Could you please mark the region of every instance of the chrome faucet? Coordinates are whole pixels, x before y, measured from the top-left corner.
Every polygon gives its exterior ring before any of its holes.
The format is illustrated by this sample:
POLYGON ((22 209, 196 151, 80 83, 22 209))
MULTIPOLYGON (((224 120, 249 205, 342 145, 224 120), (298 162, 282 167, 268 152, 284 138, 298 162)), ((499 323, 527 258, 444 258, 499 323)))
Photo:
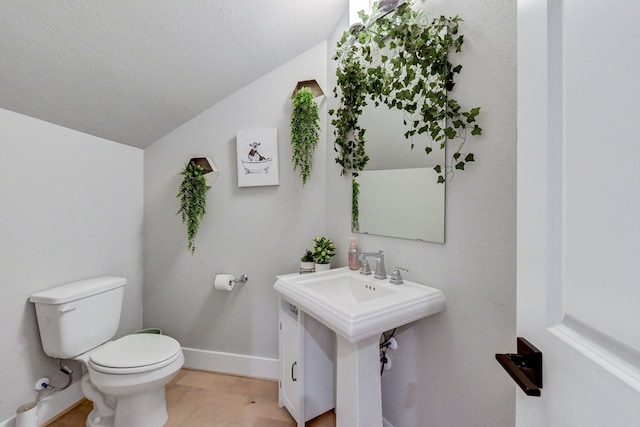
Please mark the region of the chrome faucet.
POLYGON ((366 275, 370 275, 371 271, 368 264, 367 257, 372 257, 376 259, 376 266, 374 276, 374 278, 379 279, 386 279, 387 277, 384 264, 384 252, 381 250, 377 252, 363 253, 359 254, 359 260, 361 261, 361 265, 360 274, 366 275))

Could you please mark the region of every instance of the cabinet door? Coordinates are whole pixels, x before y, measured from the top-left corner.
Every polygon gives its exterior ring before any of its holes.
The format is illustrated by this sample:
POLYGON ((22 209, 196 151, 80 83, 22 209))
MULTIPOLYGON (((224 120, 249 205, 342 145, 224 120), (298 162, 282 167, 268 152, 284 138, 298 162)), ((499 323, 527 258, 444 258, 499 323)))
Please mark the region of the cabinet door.
POLYGON ((300 370, 299 362, 300 350, 300 340, 299 329, 297 321, 285 314, 281 314, 280 318, 281 326, 280 336, 281 356, 281 372, 282 402, 294 418, 299 419, 300 397, 300 390, 298 378, 298 373, 300 370))
POLYGON ((336 341, 335 333, 312 317, 300 310, 298 322, 303 330, 300 357, 302 364, 300 372, 303 377, 301 387, 303 414, 304 422, 314 418, 335 407, 335 375, 336 341))

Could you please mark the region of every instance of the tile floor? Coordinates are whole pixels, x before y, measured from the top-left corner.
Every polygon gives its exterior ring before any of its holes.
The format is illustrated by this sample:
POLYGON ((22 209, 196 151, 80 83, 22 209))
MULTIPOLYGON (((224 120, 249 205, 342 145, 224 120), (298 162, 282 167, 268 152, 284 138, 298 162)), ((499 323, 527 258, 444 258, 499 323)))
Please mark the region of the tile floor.
MULTIPOLYGON (((167 405, 169 417, 166 427, 296 427, 293 419, 285 409, 278 406, 278 385, 276 381, 255 379, 186 369, 182 369, 167 387, 167 405)), ((46 427, 84 427, 86 418, 92 407, 91 401, 83 400, 79 405, 51 423, 46 427)), ((306 427, 335 427, 335 415, 331 411, 307 422, 306 427)))

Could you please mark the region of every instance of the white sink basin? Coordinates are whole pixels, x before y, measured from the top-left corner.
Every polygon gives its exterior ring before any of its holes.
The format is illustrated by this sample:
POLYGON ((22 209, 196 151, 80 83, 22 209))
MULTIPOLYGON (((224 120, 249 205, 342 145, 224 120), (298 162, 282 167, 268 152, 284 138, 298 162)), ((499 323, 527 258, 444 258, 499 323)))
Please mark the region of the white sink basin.
POLYGON ((278 276, 274 289, 292 303, 353 343, 378 335, 383 332, 444 310, 445 295, 440 290, 408 281, 401 285, 390 284, 388 279, 379 280, 344 267, 327 271, 301 275, 293 274, 278 276))

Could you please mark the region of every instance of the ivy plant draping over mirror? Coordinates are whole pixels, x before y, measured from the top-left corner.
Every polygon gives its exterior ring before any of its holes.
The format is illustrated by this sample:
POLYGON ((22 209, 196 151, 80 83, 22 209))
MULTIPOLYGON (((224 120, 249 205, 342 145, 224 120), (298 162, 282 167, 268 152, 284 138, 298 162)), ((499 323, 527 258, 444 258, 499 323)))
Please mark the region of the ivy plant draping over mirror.
POLYGON ((371 16, 359 12, 365 26, 359 31, 345 32, 339 42, 333 59, 337 61, 337 86, 333 92, 340 102, 338 108, 329 110, 334 128, 336 161, 342 168, 341 175, 350 172, 354 180, 354 191, 358 191, 355 179, 364 168, 369 160, 365 148, 365 129, 360 126, 359 117, 368 101, 404 112, 405 137, 413 150, 414 146, 421 145, 425 154, 450 146, 448 161, 433 167, 441 184, 457 170, 464 170, 467 164, 474 161, 474 155, 464 149, 468 134, 480 135, 482 131, 476 121, 480 107, 465 110, 449 95, 454 86, 454 75, 461 71, 462 65, 453 65, 449 58, 452 53, 460 52, 464 38, 459 32, 460 17, 440 17, 428 20, 424 13, 413 9, 410 0, 393 11, 374 4, 371 16), (426 133, 424 138, 417 137, 426 133))

